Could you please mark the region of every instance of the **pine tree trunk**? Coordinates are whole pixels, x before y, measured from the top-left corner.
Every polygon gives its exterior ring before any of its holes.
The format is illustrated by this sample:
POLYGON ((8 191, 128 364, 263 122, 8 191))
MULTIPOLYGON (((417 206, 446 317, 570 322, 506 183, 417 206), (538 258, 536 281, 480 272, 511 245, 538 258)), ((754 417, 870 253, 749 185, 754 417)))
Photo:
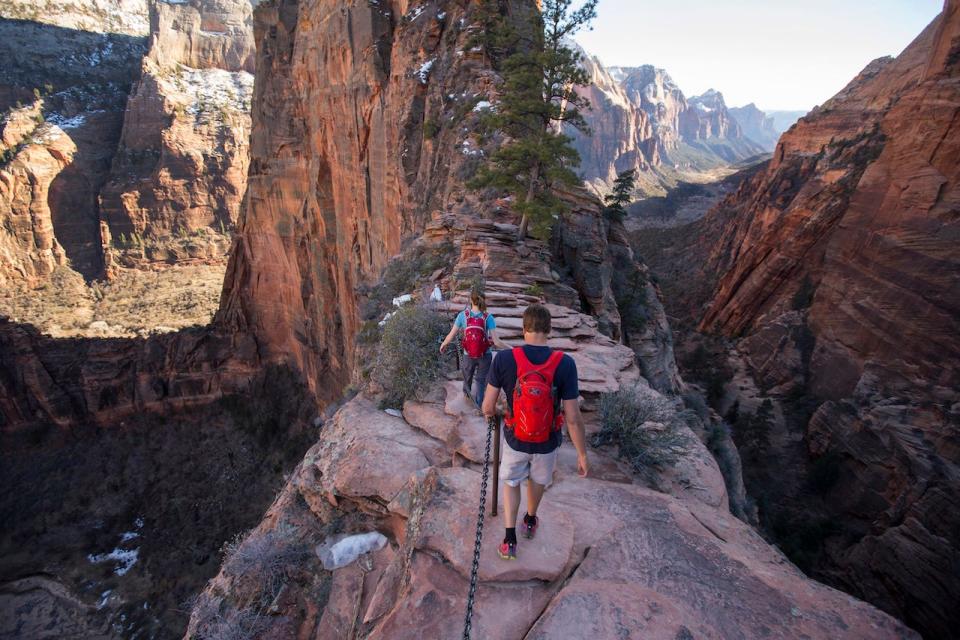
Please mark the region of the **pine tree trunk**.
MULTIPOLYGON (((524 203, 528 203, 532 201, 535 195, 535 186, 539 176, 539 162, 531 168, 528 190, 524 203)), ((518 240, 522 241, 526 238, 530 221, 528 214, 525 213, 522 217, 518 234, 518 240)))

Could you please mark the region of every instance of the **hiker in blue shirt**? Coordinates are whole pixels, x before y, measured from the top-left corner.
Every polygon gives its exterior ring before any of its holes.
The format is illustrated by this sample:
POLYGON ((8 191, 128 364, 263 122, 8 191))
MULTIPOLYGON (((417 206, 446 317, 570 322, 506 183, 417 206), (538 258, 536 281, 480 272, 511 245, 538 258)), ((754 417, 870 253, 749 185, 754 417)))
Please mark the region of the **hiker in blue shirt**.
POLYGON ((461 368, 463 376, 463 393, 479 407, 486 387, 486 380, 492 358, 490 348, 496 340, 501 347, 503 343, 495 338, 496 323, 493 315, 487 313, 485 299, 481 293, 474 291, 471 295, 471 307, 460 312, 457 316, 450 331, 440 346, 441 354, 461 329, 464 333, 462 343, 464 355, 461 362, 461 368))

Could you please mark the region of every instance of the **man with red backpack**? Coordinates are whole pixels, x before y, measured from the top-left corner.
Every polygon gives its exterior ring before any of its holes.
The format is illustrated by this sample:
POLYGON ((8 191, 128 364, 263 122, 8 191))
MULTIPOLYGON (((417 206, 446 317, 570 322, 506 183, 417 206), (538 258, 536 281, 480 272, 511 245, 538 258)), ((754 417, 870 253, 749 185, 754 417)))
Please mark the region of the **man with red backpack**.
POLYGON ((463 310, 458 314, 450 331, 440 346, 441 354, 459 331, 464 331, 461 343, 463 354, 461 369, 463 376, 463 393, 480 406, 486 386, 486 381, 492 358, 490 347, 494 344, 496 324, 493 316, 486 311, 485 297, 479 291, 472 291, 471 296, 471 307, 463 310))
POLYGON ((526 309, 523 316, 524 345, 498 353, 491 366, 482 408, 488 418, 495 415, 500 389, 505 392, 508 410, 505 420, 504 438, 506 443, 501 456, 500 477, 504 483, 503 505, 506 534, 498 554, 505 560, 515 559, 517 544, 516 530, 517 512, 520 501, 520 482, 527 480, 527 511, 520 526, 523 537, 533 538, 539 524, 536 513, 545 489, 551 482, 562 438, 561 427, 565 423, 578 455, 578 469, 581 476, 586 476, 588 471, 584 431, 578 404, 579 391, 576 364, 572 357, 547 346, 551 325, 550 311, 543 305, 533 304, 526 309))

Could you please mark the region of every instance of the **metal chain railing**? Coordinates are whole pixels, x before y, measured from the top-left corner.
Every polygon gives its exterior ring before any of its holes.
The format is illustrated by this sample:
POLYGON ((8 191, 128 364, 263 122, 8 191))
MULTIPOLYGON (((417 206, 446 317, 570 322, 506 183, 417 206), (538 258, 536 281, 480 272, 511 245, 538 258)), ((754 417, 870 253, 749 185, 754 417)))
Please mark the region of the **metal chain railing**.
MULTIPOLYGON (((470 640, 474 602, 477 585, 485 514, 486 496, 488 486, 492 437, 497 426, 498 419, 492 416, 488 421, 488 428, 486 442, 484 462, 480 491, 480 501, 478 511, 475 542, 468 595, 463 636, 463 640, 470 640)), ((496 486, 493 491, 497 491, 496 486)))

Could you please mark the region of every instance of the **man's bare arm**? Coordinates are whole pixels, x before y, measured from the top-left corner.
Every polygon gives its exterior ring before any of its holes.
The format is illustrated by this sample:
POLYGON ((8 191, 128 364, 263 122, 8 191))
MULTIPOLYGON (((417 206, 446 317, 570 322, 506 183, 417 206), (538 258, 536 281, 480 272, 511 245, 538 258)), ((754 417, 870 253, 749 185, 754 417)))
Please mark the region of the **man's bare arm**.
POLYGON ((498 397, 501 389, 488 384, 486 388, 482 404, 482 412, 487 418, 495 416, 498 397))
POLYGON ((577 451, 578 457, 578 468, 581 476, 586 476, 588 471, 585 432, 581 416, 578 400, 575 399, 571 400, 563 400, 563 406, 564 416, 570 437, 577 451))

